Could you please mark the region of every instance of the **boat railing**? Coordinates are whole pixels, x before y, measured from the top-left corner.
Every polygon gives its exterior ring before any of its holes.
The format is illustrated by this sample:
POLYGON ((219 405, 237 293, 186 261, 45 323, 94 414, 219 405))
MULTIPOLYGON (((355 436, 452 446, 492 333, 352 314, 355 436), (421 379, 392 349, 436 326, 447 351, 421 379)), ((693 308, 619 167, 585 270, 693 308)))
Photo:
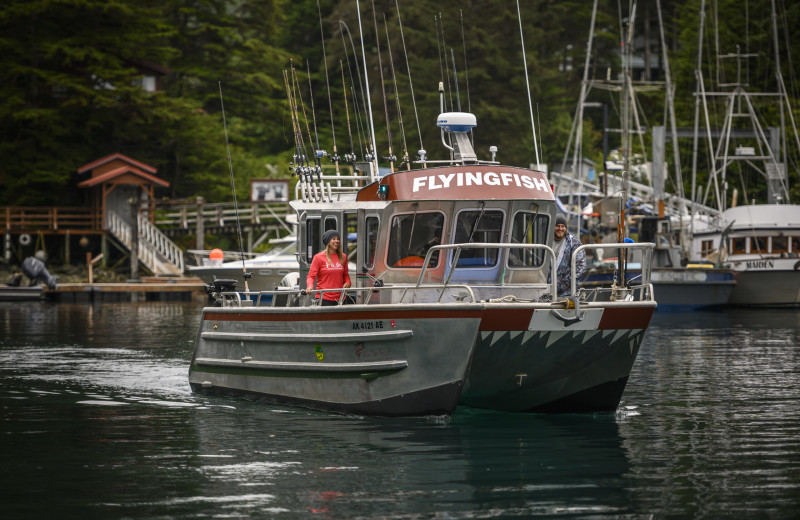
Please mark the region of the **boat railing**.
MULTIPOLYGON (((466 293, 460 302, 468 303, 474 303, 477 301, 473 289, 467 285, 463 284, 433 284, 421 286, 411 286, 405 285, 384 285, 369 287, 353 287, 346 289, 328 289, 322 290, 306 291, 308 295, 321 295, 327 292, 341 292, 337 302, 342 305, 346 297, 346 293, 371 293, 382 292, 403 291, 397 303, 404 303, 407 293, 410 288, 413 292, 439 290, 441 291, 435 303, 441 303, 441 299, 447 290, 462 290, 466 293), (469 297, 468 302, 463 299, 469 297)), ((369 303, 367 298, 365 298, 365 303, 369 303)))
POLYGON ((578 294, 577 289, 576 264, 579 253, 586 250, 609 249, 630 250, 641 250, 642 254, 640 282, 638 285, 633 285, 623 288, 619 287, 615 287, 603 289, 598 288, 590 291, 596 293, 600 291, 610 291, 614 297, 621 299, 628 295, 638 295, 636 301, 648 301, 653 300, 653 289, 650 281, 651 273, 651 261, 655 244, 649 242, 645 243, 613 243, 587 244, 579 246, 573 253, 571 260, 571 294, 578 294))
MULTIPOLYGON (((542 250, 549 256, 550 262, 550 293, 552 301, 557 300, 557 288, 555 272, 556 257, 552 248, 544 244, 522 244, 500 243, 464 243, 460 244, 449 244, 437 245, 430 248, 427 253, 415 287, 420 287, 424 279, 433 254, 437 251, 442 250, 455 250, 451 263, 451 267, 443 284, 443 287, 447 287, 455 271, 458 267, 458 263, 461 253, 465 249, 505 249, 542 250)), ((541 267, 529 267, 528 269, 538 269, 541 267)), ((518 267, 516 269, 527 269, 525 267, 518 267)))

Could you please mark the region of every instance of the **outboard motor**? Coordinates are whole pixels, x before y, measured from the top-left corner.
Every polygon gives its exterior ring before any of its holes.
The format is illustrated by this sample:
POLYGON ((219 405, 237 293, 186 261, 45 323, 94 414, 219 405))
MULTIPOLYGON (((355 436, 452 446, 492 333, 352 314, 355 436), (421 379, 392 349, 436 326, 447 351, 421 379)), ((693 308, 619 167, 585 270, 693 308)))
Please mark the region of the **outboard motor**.
POLYGON ((213 282, 204 286, 205 291, 214 302, 214 306, 222 306, 223 302, 222 293, 230 292, 234 292, 238 283, 236 280, 230 279, 215 279, 213 282))
POLYGON ((37 251, 34 257, 27 257, 23 262, 21 267, 24 275, 30 279, 30 285, 33 286, 43 281, 50 289, 55 290, 57 287, 58 277, 50 274, 45 265, 47 257, 45 251, 37 251))

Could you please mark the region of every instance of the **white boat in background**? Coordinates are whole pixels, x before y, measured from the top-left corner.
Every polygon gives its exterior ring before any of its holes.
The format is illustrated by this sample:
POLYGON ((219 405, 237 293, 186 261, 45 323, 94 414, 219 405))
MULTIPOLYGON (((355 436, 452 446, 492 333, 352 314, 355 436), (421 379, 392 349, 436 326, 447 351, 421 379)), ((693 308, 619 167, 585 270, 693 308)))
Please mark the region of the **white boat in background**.
POLYGON ((758 204, 732 207, 722 212, 718 220, 712 222, 696 219, 692 247, 693 256, 697 258, 709 258, 732 269, 737 283, 731 295, 730 304, 744 306, 791 306, 800 305, 800 204, 758 204))
MULTIPOLYGON (((691 260, 706 260, 733 269, 737 283, 731 295, 730 304, 744 306, 800 306, 800 206, 791 202, 789 168, 796 168, 800 138, 781 70, 777 20, 782 16, 772 2, 771 25, 774 46, 769 66, 774 68, 774 84, 761 92, 751 92, 754 83, 746 76, 750 69, 745 64, 757 55, 739 51, 743 46, 730 44, 716 56, 718 65, 728 72, 736 71, 736 75, 719 84, 720 72, 704 81, 699 69, 695 123, 695 153, 693 163, 705 154, 697 151, 697 144, 707 142, 711 173, 705 188, 698 186, 698 201, 704 190, 706 199, 714 201, 720 213, 714 215, 692 214, 691 260), (740 192, 746 204, 737 204, 740 192), (711 118, 714 114, 721 114, 720 121, 711 118), (699 128, 705 128, 705 135, 701 135, 699 128)), ((696 183, 696 172, 692 172, 692 190, 696 183)))
POLYGON ((245 286, 243 273, 245 269, 252 276, 248 281, 248 288, 252 291, 273 290, 288 274, 299 271, 299 264, 296 257, 297 249, 296 245, 297 239, 296 235, 289 235, 284 237, 271 239, 268 243, 274 246, 264 254, 245 254, 244 261, 240 253, 216 251, 224 256, 220 259, 212 258, 212 251, 194 251, 199 261, 197 266, 187 266, 186 270, 188 275, 197 277, 207 283, 212 283, 218 279, 234 280, 237 284, 237 290, 244 290, 245 286))

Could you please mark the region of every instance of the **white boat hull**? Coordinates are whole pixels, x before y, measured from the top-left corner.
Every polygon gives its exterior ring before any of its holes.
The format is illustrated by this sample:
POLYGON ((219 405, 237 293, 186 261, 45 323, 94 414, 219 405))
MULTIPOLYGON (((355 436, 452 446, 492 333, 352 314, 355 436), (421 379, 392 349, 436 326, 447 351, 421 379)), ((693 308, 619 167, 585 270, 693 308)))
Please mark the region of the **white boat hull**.
POLYGON ((800 305, 800 260, 794 258, 790 259, 767 259, 743 262, 734 263, 736 285, 732 293, 730 303, 734 305, 745 306, 793 306, 800 305))

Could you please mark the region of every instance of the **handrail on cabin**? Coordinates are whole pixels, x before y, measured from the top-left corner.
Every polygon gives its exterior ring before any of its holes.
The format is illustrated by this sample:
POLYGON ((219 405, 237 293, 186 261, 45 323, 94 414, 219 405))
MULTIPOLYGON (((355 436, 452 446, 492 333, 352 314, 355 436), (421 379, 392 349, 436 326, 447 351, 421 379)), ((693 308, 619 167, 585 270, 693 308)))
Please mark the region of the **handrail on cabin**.
MULTIPOLYGON (((461 244, 448 244, 432 246, 428 251, 424 260, 416 286, 417 288, 421 285, 432 255, 434 251, 443 250, 456 250, 452 260, 453 269, 451 268, 443 285, 446 288, 458 264, 458 260, 463 249, 493 248, 502 249, 516 249, 543 250, 549 253, 550 258, 551 296, 554 302, 557 298, 557 289, 555 271, 555 267, 556 258, 553 249, 544 244, 521 244, 499 243, 463 243, 461 244)), ((515 267, 515 269, 527 269, 524 267, 515 267)), ((526 268, 529 269, 541 269, 541 267, 536 268, 526 268)))

